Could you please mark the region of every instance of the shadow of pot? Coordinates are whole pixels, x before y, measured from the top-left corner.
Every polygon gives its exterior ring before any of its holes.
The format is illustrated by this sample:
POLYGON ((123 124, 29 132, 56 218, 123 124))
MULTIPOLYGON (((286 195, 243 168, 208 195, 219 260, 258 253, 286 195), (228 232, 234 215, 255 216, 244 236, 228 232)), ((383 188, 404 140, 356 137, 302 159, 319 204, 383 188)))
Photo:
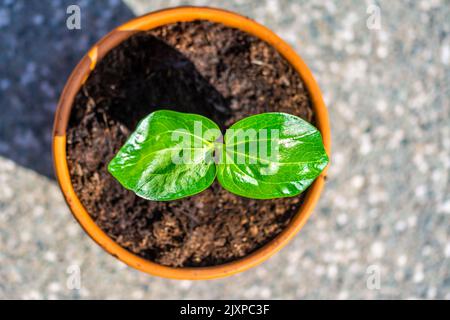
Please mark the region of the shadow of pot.
POLYGON ((66 132, 73 103, 76 95, 97 63, 101 59, 113 48, 135 33, 159 27, 167 24, 197 20, 206 20, 239 29, 252 35, 266 42, 275 48, 292 66, 298 72, 309 92, 315 114, 316 124, 322 135, 325 148, 329 156, 331 151, 330 130, 327 111, 319 88, 307 66, 291 47, 271 31, 265 27, 250 19, 228 11, 204 7, 179 7, 150 13, 132 20, 115 29, 98 42, 79 63, 73 71, 67 82, 60 98, 55 117, 53 137, 53 158, 57 179, 72 214, 89 236, 110 254, 132 267, 147 273, 158 276, 175 279, 188 279, 195 280, 220 278, 244 271, 263 262, 287 244, 303 226, 311 214, 319 198, 324 185, 327 167, 308 189, 303 203, 300 208, 286 228, 272 240, 254 252, 240 259, 221 265, 206 267, 175 268, 164 266, 142 258, 121 247, 100 229, 83 206, 73 188, 68 168, 66 153, 66 132))

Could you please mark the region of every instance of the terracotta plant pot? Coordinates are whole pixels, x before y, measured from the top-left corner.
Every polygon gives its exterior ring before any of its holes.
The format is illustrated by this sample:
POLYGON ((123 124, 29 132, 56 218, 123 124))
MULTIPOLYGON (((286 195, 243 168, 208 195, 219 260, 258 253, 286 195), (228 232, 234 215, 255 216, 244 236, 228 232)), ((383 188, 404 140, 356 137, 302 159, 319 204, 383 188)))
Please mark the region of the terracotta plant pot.
POLYGON ((167 24, 197 20, 206 20, 242 30, 266 42, 275 48, 293 67, 300 75, 310 94, 316 119, 316 126, 321 132, 326 151, 330 155, 330 130, 326 108, 319 88, 307 66, 292 48, 270 30, 250 19, 224 10, 202 7, 180 7, 154 12, 134 19, 112 31, 97 43, 78 64, 72 73, 65 86, 58 105, 55 117, 53 141, 53 153, 56 175, 61 189, 73 215, 89 236, 110 254, 132 267, 150 274, 175 279, 210 279, 228 276, 245 270, 255 266, 267 259, 288 243, 303 226, 309 217, 319 198, 324 185, 327 169, 317 178, 307 191, 305 199, 298 212, 284 230, 271 241, 252 253, 238 260, 217 266, 192 268, 174 268, 161 265, 142 258, 124 249, 110 238, 99 228, 83 206, 73 188, 69 173, 66 155, 66 132, 73 103, 76 95, 99 60, 103 58, 106 53, 136 32, 152 29, 167 24))

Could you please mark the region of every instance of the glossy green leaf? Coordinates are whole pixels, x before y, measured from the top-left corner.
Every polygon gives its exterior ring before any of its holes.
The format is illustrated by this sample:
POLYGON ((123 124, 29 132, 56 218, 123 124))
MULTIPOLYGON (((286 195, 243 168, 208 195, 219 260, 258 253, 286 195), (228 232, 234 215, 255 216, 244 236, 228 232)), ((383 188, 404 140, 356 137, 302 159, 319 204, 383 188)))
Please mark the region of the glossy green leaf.
POLYGON ((312 125, 298 117, 283 113, 265 113, 246 118, 234 124, 225 134, 225 148, 221 155, 221 160, 217 167, 217 177, 221 185, 226 189, 231 192, 244 197, 259 199, 268 199, 294 196, 299 194, 307 188, 318 176, 328 163, 328 157, 324 149, 320 132, 312 125))
POLYGON ((210 186, 216 177, 216 168, 213 160, 214 142, 220 135, 220 130, 214 122, 200 115, 182 113, 165 110, 161 110, 151 113, 138 124, 137 128, 117 154, 109 163, 108 170, 124 187, 135 192, 139 196, 151 200, 164 201, 178 199, 199 193, 210 186))

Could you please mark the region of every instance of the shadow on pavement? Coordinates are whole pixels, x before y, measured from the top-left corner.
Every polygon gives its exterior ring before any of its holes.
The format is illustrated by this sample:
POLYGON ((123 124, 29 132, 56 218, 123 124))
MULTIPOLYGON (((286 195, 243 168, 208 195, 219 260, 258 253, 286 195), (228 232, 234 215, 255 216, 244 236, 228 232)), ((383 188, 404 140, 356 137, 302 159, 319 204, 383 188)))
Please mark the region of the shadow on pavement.
POLYGON ((71 71, 88 49, 106 33, 134 16, 128 7, 120 1, 85 1, 75 0, 7 1, 0 0, 0 155, 50 178, 54 178, 51 151, 51 139, 54 113, 60 93, 71 71), (66 12, 68 5, 79 5, 81 12, 81 30, 69 30, 66 26, 66 20, 69 16, 66 12))

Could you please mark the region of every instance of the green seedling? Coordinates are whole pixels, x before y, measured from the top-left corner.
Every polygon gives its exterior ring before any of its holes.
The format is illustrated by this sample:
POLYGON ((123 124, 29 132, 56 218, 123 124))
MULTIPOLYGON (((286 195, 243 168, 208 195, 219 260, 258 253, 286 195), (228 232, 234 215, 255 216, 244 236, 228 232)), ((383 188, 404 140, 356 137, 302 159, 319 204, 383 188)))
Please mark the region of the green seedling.
POLYGON ((217 124, 203 116, 164 110, 160 110, 152 113, 142 120, 123 146, 109 164, 108 170, 124 187, 149 200, 160 201, 174 200, 197 194, 208 188, 216 178, 222 187, 239 196, 256 199, 269 199, 295 196, 301 193, 316 179, 326 166, 329 160, 323 145, 321 134, 315 127, 298 117, 284 113, 267 113, 250 116, 235 123, 228 129, 223 137, 217 124))

